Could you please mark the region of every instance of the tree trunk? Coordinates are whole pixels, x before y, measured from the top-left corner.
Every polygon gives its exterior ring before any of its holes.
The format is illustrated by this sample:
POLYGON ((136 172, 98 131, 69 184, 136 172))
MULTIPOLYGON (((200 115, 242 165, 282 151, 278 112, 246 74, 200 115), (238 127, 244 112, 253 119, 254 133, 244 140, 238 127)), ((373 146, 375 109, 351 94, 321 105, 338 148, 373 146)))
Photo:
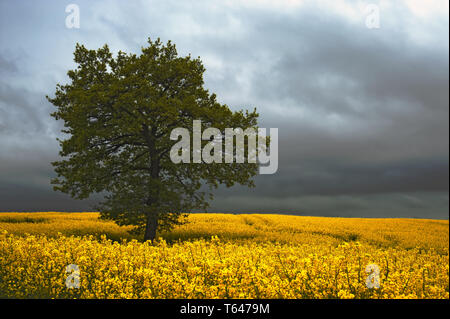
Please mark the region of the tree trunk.
POLYGON ((158 221, 154 213, 148 213, 144 237, 144 241, 152 240, 150 241, 153 243, 156 237, 156 233, 158 224, 158 221))
MULTIPOLYGON (((145 140, 146 140, 149 151, 150 159, 150 167, 151 178, 155 180, 159 180, 160 167, 159 166, 159 155, 156 150, 155 143, 156 127, 152 127, 150 132, 147 125, 142 124, 142 132, 145 140)), ((158 225, 158 216, 157 211, 149 211, 147 214, 147 219, 144 237, 144 241, 151 240, 153 244, 156 237, 156 233, 158 225)), ((154 204, 152 205, 158 204, 159 198, 159 189, 157 189, 155 195, 152 191, 148 200, 149 205, 154 204)))

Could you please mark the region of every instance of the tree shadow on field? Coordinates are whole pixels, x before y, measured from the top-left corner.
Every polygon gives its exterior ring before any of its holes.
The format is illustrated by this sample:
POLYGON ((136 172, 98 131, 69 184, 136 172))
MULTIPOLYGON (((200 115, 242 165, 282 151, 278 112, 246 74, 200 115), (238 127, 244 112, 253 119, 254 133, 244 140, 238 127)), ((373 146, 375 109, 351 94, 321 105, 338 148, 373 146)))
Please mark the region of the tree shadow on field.
POLYGON ((222 234, 213 234, 204 232, 190 233, 189 234, 183 233, 184 234, 176 233, 165 232, 156 236, 165 240, 168 244, 172 244, 178 242, 190 241, 201 240, 210 241, 213 236, 218 236, 220 240, 226 241, 247 240, 253 240, 257 237, 252 234, 235 234, 226 236, 222 234))

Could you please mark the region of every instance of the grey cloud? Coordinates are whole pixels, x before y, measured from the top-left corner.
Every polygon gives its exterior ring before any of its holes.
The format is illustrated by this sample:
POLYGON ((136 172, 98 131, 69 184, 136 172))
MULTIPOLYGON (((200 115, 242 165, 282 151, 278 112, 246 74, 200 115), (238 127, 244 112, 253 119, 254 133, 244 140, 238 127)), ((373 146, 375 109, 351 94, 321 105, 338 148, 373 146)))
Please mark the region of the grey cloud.
POLYGON ((53 93, 56 82, 65 81, 65 71, 73 66, 71 53, 77 41, 95 49, 107 42, 113 50, 138 52, 148 37, 174 40, 180 53, 202 57, 206 66, 206 86, 232 108, 257 107, 261 115, 261 127, 279 127, 280 137, 279 171, 274 175, 257 176, 255 189, 242 188, 218 189, 211 210, 233 212, 252 211, 347 216, 448 218, 449 91, 448 36, 448 15, 431 16, 426 18, 414 16, 402 2, 396 2, 383 12, 381 29, 369 30, 363 25, 363 18, 351 19, 311 1, 297 8, 282 10, 257 4, 165 1, 138 1, 128 4, 118 1, 92 3, 80 1, 81 27, 78 31, 64 28, 64 4, 48 1, 28 6, 1 3, 0 19, 0 36, 0 42, 8 44, 8 54, 0 55, 0 209, 27 209, 87 209, 89 202, 74 202, 66 196, 52 192, 49 181, 53 173, 49 162, 57 159, 57 137, 62 123, 56 123, 47 115, 52 109, 43 95, 53 93), (17 194, 26 194, 26 202, 17 194))
POLYGON ((0 55, 0 74, 13 73, 17 72, 18 70, 18 69, 14 62, 7 59, 1 54, 0 55))

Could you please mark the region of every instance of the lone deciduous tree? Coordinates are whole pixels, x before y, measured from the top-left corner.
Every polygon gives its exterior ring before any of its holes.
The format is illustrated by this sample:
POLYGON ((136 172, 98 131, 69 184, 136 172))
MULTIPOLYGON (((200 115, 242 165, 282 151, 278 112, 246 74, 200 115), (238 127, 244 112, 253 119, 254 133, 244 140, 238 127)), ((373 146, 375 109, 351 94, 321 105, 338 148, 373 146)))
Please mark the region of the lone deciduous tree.
POLYGON ((204 127, 215 127, 223 132, 225 128, 256 128, 258 115, 255 110, 251 112, 232 112, 227 105, 218 103, 215 94, 210 94, 203 86, 203 74, 205 70, 200 59, 178 56, 175 46, 170 41, 164 45, 160 40, 154 41, 148 39, 148 46, 142 48, 142 55, 128 54, 120 51, 114 58, 107 45, 97 50, 89 50, 78 43, 73 56, 78 67, 67 72, 70 79, 68 84, 57 84, 54 98, 46 97, 58 109, 51 115, 58 120, 63 120, 66 139, 59 139, 61 160, 52 163, 58 176, 53 181, 54 189, 70 194, 73 198, 84 199, 95 193, 107 194, 97 208, 102 218, 113 220, 120 225, 133 225, 135 231, 144 232, 144 240, 155 240, 157 230, 166 229, 183 222, 186 213, 194 209, 205 209, 208 205, 207 198, 212 199, 212 189, 223 183, 228 187, 236 183, 253 187, 252 177, 257 173, 257 164, 241 163, 224 164, 218 163, 173 163, 170 158, 170 151, 175 142, 169 138, 173 128, 182 127, 192 130, 194 120, 201 120, 204 127))

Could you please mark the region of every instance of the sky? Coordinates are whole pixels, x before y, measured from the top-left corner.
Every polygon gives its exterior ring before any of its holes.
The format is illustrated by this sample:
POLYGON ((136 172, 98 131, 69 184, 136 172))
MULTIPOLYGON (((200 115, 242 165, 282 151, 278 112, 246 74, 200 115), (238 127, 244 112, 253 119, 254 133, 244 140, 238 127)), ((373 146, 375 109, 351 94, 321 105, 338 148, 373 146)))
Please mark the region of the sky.
POLYGON ((81 201, 53 191, 50 181, 55 174, 50 163, 58 159, 58 136, 63 125, 48 115, 55 110, 44 95, 54 95, 56 84, 68 82, 67 71, 74 68, 73 51, 77 42, 95 50, 107 43, 112 50, 138 53, 148 38, 174 41, 180 55, 199 56, 206 67, 205 86, 233 110, 258 108, 261 127, 279 128, 279 167, 276 174, 256 176, 256 188, 236 187, 218 189, 208 211, 243 213, 287 213, 311 216, 449 218, 449 1, 367 1, 237 0, 103 1, 14 1, 0 0, 0 211, 89 211, 98 198, 81 201), (80 12, 79 28, 67 28, 65 7, 76 3, 80 12))

